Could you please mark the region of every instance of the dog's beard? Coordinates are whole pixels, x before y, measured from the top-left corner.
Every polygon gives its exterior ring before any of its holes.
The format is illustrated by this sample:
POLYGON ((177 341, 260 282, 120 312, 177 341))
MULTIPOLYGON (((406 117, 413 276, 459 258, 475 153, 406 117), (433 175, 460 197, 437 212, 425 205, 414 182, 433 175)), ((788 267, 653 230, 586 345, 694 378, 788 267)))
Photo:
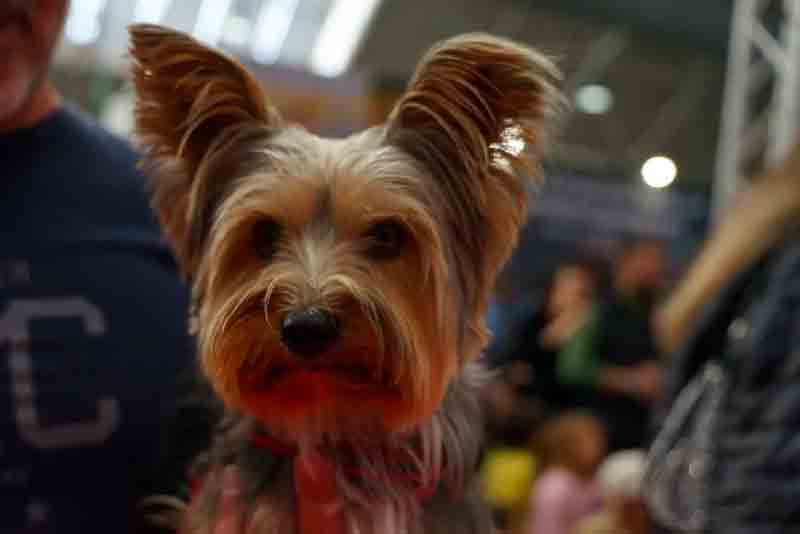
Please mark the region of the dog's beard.
POLYGON ((404 310, 401 302, 395 309, 389 308, 376 290, 363 288, 355 295, 341 288, 326 300, 337 304, 345 325, 343 335, 330 349, 310 360, 300 359, 288 351, 275 324, 285 308, 291 306, 288 287, 271 288, 268 280, 264 287, 257 284, 246 291, 234 291, 220 306, 212 305, 206 310, 218 310, 200 323, 208 327, 201 330, 201 349, 205 369, 222 398, 230 405, 262 421, 271 431, 292 441, 339 440, 348 436, 405 431, 428 419, 441 401, 456 366, 456 355, 433 343, 412 310, 404 310))

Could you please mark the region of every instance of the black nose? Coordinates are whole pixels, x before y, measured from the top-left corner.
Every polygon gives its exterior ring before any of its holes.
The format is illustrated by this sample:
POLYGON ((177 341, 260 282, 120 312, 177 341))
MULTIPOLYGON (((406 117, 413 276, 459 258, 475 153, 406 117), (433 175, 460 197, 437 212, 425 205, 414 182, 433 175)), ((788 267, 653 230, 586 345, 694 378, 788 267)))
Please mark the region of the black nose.
POLYGON ((282 340, 285 345, 292 353, 305 358, 312 358, 320 354, 332 344, 340 335, 339 322, 331 312, 315 308, 305 310, 289 312, 282 321, 282 340))

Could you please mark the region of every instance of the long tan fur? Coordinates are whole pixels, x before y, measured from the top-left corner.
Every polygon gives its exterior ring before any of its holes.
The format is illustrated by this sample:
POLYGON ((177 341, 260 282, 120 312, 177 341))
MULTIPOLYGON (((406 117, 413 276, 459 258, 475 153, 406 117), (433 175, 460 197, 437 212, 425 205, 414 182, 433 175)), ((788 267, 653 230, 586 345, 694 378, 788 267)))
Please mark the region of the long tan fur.
POLYGON ((250 532, 293 532, 290 468, 249 446, 242 429, 260 429, 299 446, 301 458, 316 450, 338 467, 338 487, 351 531, 365 534, 434 533, 484 533, 490 531, 488 511, 480 501, 473 475, 480 437, 473 364, 488 340, 483 318, 497 272, 510 255, 526 215, 526 181, 536 178, 550 120, 562 105, 557 69, 545 57, 513 42, 477 33, 441 42, 426 55, 387 123, 344 139, 324 139, 283 121, 253 77, 237 62, 181 33, 155 26, 141 25, 131 28, 134 82, 137 90, 136 127, 153 181, 154 206, 167 236, 192 284, 200 362, 207 377, 230 411, 232 422, 213 446, 203 473, 207 484, 183 516, 186 534, 206 533, 213 527, 220 490, 217 480, 231 461, 243 471, 252 489, 244 506, 255 522, 250 532), (288 314, 310 309, 336 318, 337 340, 311 363, 291 351, 280 328, 288 314), (410 484, 394 480, 385 450, 405 455, 412 478, 442 482, 433 502, 422 508, 410 484), (371 478, 355 480, 343 466, 354 457, 371 478))
POLYGON ((155 25, 135 25, 131 30, 132 76, 137 95, 135 111, 136 133, 146 151, 146 165, 160 167, 151 171, 160 176, 155 185, 153 202, 163 228, 187 274, 195 268, 202 235, 205 231, 207 200, 222 184, 210 182, 207 166, 213 166, 215 158, 220 154, 229 156, 233 145, 239 145, 254 138, 263 139, 284 124, 280 115, 270 104, 260 84, 236 60, 198 44, 195 40, 183 34, 155 25))
MULTIPOLYGON (((453 242, 458 244, 457 256, 463 255, 464 263, 459 266, 459 274, 470 291, 465 297, 468 313, 484 314, 494 278, 516 244, 518 230, 524 221, 527 204, 524 177, 535 180, 539 175, 539 162, 548 142, 547 135, 565 102, 558 88, 561 73, 544 55, 505 39, 476 32, 460 36, 436 45, 422 58, 405 94, 392 112, 387 125, 387 141, 400 147, 428 165, 448 201, 445 205, 447 221, 452 224, 453 242), (476 263, 472 259, 480 255, 486 260, 476 263)), ((465 352, 474 356, 486 344, 486 329, 473 317, 465 352)))

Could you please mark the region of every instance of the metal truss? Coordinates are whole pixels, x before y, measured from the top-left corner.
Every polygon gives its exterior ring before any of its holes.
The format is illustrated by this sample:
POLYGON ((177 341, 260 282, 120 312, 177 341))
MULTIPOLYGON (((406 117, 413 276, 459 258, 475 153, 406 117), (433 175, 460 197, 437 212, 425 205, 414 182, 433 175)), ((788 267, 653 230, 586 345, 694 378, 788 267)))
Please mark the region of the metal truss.
POLYGON ((714 184, 712 215, 716 221, 742 185, 744 177, 761 166, 775 164, 786 156, 795 141, 800 119, 800 0, 736 0, 734 5, 729 52, 714 184))

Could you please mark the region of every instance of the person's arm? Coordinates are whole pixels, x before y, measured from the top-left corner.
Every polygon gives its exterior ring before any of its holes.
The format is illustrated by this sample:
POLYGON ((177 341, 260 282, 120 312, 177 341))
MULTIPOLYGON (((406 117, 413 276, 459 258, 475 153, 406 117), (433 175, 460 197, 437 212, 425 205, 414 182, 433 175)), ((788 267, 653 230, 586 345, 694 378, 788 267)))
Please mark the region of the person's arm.
POLYGON ((661 374, 659 364, 652 362, 647 362, 631 367, 602 365, 597 351, 598 339, 600 332, 600 314, 594 310, 585 325, 575 333, 558 354, 556 365, 556 375, 559 382, 566 385, 586 387, 613 393, 640 397, 648 400, 655 398, 660 390, 661 374))
POLYGON ((655 402, 661 397, 663 374, 662 366, 656 360, 648 360, 631 367, 611 366, 601 367, 598 374, 599 387, 606 391, 637 397, 646 402, 655 402))

